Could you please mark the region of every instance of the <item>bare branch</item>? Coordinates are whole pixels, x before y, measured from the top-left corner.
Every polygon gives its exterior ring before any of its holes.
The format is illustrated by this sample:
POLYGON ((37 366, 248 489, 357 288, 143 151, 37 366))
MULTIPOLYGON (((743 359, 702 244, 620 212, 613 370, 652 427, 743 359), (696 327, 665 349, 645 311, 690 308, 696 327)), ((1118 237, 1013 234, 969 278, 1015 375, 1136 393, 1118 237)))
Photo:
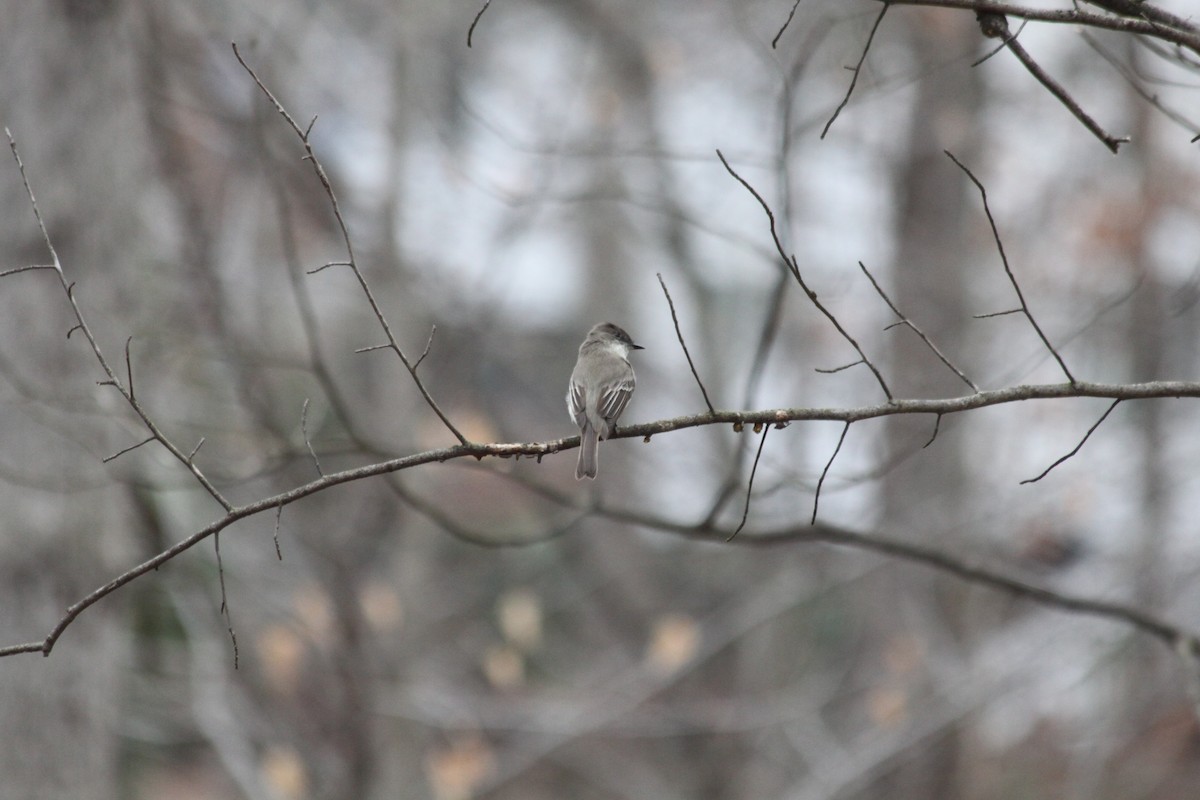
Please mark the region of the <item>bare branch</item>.
MULTIPOLYGON (((795 420, 835 420, 847 422, 905 414, 949 414, 1020 401, 1077 397, 1105 397, 1122 400, 1187 397, 1200 399, 1200 382, 1159 382, 1114 385, 1078 382, 1062 384, 1017 386, 958 397, 892 401, 874 406, 854 408, 784 408, 750 412, 718 412, 672 418, 656 422, 625 426, 611 434, 610 439, 649 437, 666 432, 716 424, 742 426, 749 424, 776 425, 795 420)), ((277 526, 282 507, 339 485, 430 464, 465 458, 532 456, 536 458, 579 447, 579 436, 541 442, 480 444, 470 443, 426 451, 325 475, 301 486, 241 506, 231 507, 224 516, 120 575, 71 605, 38 647, 28 643, 0 649, 0 656, 39 651, 48 655, 64 631, 88 608, 127 584, 152 571, 238 521, 275 508, 277 526)), ((829 541, 872 549, 934 565, 978 582, 1012 588, 1008 579, 990 579, 986 570, 958 569, 954 558, 934 549, 927 552, 912 544, 880 544, 878 539, 853 535, 829 541)), ((1120 612, 1107 613, 1093 609, 1121 606, 1089 601, 1070 601, 1086 612, 1126 619, 1120 612)), ((1034 588, 1032 595, 1054 605, 1055 594, 1034 588)), ((696 527, 680 525, 669 529, 695 536, 696 527)), ((769 535, 755 534, 755 544, 771 540, 769 535)), ((803 540, 806 536, 792 532, 787 539, 803 540)), ((1178 628, 1162 628, 1176 634, 1178 628)), ((827 528, 805 528, 810 532, 827 528)))
POLYGON ((859 266, 877 292, 899 319, 895 325, 904 325, 910 328, 930 349, 942 362, 948 368, 953 372, 974 391, 979 392, 979 387, 954 365, 950 361, 932 341, 906 316, 898 309, 862 262, 858 261, 859 266))
POLYGON ((472 38, 476 27, 484 13, 488 8, 490 6, 491 0, 485 0, 482 6, 475 16, 468 30, 467 37, 467 44, 468 48, 472 47, 472 38))
POLYGON ((54 264, 46 265, 37 264, 13 268, 6 270, 0 272, 0 278, 24 272, 36 270, 58 270, 54 264))
POLYGON ((214 547, 217 564, 221 599, 220 612, 225 618, 228 632, 232 643, 234 659, 234 670, 238 669, 239 661, 239 651, 227 601, 227 596, 223 563, 220 551, 220 535, 218 531, 214 536, 214 547))
POLYGON ((728 535, 726 542, 731 541, 745 526, 748 516, 751 501, 753 485, 757 469, 763 450, 767 435, 773 426, 767 425, 763 429, 747 485, 745 503, 742 517, 740 523, 733 532, 728 535))
POLYGON ((854 67, 850 68, 853 74, 852 79, 843 98, 822 130, 819 138, 824 139, 832 125, 849 101, 855 87, 864 63, 876 33, 890 5, 889 0, 884 0, 879 13, 876 17, 858 61, 854 67))
POLYGON ((814 367, 814 371, 823 374, 834 374, 864 363, 862 359, 837 367, 827 368, 814 367))
POLYGON ((430 333, 425 347, 420 357, 416 361, 413 366, 414 373, 430 352, 431 347, 437 328, 436 324, 431 326, 430 333))
POLYGON ((1023 313, 1023 308, 1016 308, 1002 311, 971 315, 973 319, 984 319, 1016 314, 1023 313))
POLYGON ((127 372, 127 385, 129 397, 131 401, 135 398, 135 394, 130 355, 130 347, 133 336, 128 336, 124 348, 124 353, 127 372))
POLYGON ((939 413, 935 418, 935 423, 933 431, 929 439, 921 448, 925 449, 932 445, 936 438, 940 430, 940 424, 943 415, 939 413))
POLYGON ((1045 477, 1055 468, 1078 453, 1092 434, 1105 420, 1109 415, 1122 401, 1117 398, 1109 407, 1099 419, 1091 426, 1078 444, 1068 453, 1058 459, 1037 476, 1033 478, 1020 481, 1021 486, 1039 481, 1045 477))
POLYGON ((1182 46, 1200 54, 1200 30, 1195 25, 1166 13, 1145 2, 1138 2, 1134 5, 1140 12, 1137 17, 1104 15, 1082 10, 1078 8, 1064 9, 1024 6, 997 0, 876 0, 884 4, 949 8, 1014 17, 1032 21, 1081 26, 1143 35, 1182 46))
POLYGON ((728 173, 747 189, 758 202, 768 217, 771 233, 777 252, 784 263, 814 306, 825 316, 848 343, 856 350, 862 361, 872 372, 887 398, 892 401, 893 396, 881 373, 870 360, 854 338, 845 330, 833 314, 820 302, 816 293, 810 289, 803 279, 794 255, 789 255, 785 250, 779 235, 774 214, 765 200, 752 185, 739 175, 730 165, 721 152, 716 150, 718 157, 728 173))
POLYGON ((772 49, 776 49, 779 41, 791 23, 794 17, 801 0, 795 0, 784 23, 771 41, 771 45, 772 49))
POLYGON ((276 554, 279 561, 282 561, 282 554, 279 539, 279 534, 281 522, 281 517, 284 504, 281 501, 276 508, 276 513, 273 536, 276 554))
POLYGON ((991 38, 1002 38, 1008 48, 1037 80, 1052 94, 1091 132, 1114 154, 1118 152, 1120 145, 1129 141, 1129 137, 1115 137, 1103 129, 1071 96, 1064 87, 1042 69, 1032 57, 1009 31, 1007 21, 1003 15, 992 13, 980 13, 979 18, 979 25, 984 36, 991 38))
POLYGON ((943 150, 945 154, 963 171, 979 190, 988 222, 1006 273, 1017 295, 1022 311, 1046 347, 1057 361, 1068 380, 1074 383, 1075 379, 1060 355, 1051 343, 1031 313, 1019 284, 1009 264, 995 220, 991 212, 985 187, 973 173, 948 150, 943 150))
POLYGON ((337 266, 345 266, 349 267, 353 266, 350 262, 342 261, 331 261, 320 266, 306 271, 306 274, 310 275, 314 275, 326 269, 337 266))
POLYGON ((93 354, 108 379, 97 382, 102 385, 110 385, 116 388, 153 437, 187 468, 208 493, 227 511, 233 509, 231 505, 208 479, 161 430, 133 394, 132 385, 132 375, 129 358, 129 341, 126 342, 126 364, 130 383, 128 387, 122 385, 86 321, 74 294, 75 282, 67 282, 58 253, 54 247, 44 222, 15 141, 9 129, 5 128, 10 147, 44 242, 52 257, 53 267, 76 320, 76 325, 69 330, 68 337, 76 330, 81 331, 87 340, 93 354))
POLYGON ((307 398, 303 401, 300 425, 305 444, 315 465, 317 471, 319 475, 323 476, 324 474, 317 456, 310 441, 307 429, 307 413, 309 406, 309 399, 307 398))
POLYGON ((102 459, 102 463, 108 463, 114 460, 124 454, 156 440, 155 436, 150 436, 131 446, 124 448, 113 454, 102 459))
POLYGON ((716 411, 709 398, 708 394, 691 357, 682 333, 674 304, 661 273, 656 274, 668 302, 677 337, 693 375, 702 393, 706 405, 710 412, 716 411))
POLYGON ((316 155, 311 143, 311 122, 308 128, 302 130, 295 120, 242 57, 236 43, 232 43, 233 52, 239 63, 298 137, 305 151, 305 159, 309 161, 328 199, 342 238, 347 257, 344 262, 330 262, 314 271, 319 271, 334 265, 346 266, 351 269, 376 319, 384 332, 390 346, 399 357, 426 403, 460 444, 467 444, 467 439, 450 421, 428 391, 400 346, 372 290, 356 260, 352 240, 338 200, 324 167, 316 155))
POLYGON ((200 439, 191 452, 188 454, 187 459, 189 463, 192 461, 206 440, 205 436, 200 438, 200 439))
POLYGON ((813 508, 810 524, 816 524, 821 489, 829 471, 833 463, 841 449, 851 424, 851 422, 847 421, 840 436, 837 444, 834 450, 823 469, 818 481, 814 497, 813 508))

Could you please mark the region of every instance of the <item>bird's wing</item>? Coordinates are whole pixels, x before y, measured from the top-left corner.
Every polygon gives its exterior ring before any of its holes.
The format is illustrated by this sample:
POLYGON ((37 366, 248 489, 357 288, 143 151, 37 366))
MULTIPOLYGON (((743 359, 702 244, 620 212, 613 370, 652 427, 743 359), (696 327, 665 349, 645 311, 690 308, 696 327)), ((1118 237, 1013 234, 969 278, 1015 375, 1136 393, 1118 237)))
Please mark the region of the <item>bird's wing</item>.
POLYGON ((598 399, 597 408, 597 414, 605 423, 604 428, 601 432, 601 438, 607 438, 617 420, 628 404, 635 386, 635 382, 631 374, 630 377, 611 385, 605 393, 598 399))
POLYGON ((571 381, 566 399, 569 412, 575 422, 577 427, 583 429, 587 423, 585 390, 581 383, 575 381, 571 381))

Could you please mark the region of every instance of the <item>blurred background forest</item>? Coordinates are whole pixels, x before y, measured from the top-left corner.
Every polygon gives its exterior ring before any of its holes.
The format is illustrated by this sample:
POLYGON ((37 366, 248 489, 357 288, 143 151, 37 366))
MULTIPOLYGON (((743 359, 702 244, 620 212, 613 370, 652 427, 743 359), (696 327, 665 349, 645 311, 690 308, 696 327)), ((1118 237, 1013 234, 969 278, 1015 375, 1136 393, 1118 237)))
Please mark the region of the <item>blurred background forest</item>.
MULTIPOLYGON (((901 309, 982 389, 1065 380, 1059 366, 1021 315, 975 318, 1016 306, 975 187, 942 152, 949 149, 983 181, 1013 270, 1047 335, 1080 379, 1119 383, 1196 377, 1200 316, 1200 195, 1194 142, 1199 55, 1129 33, 1030 22, 1019 40, 1111 134, 1133 138, 1115 157, 1009 54, 981 35, 973 11, 873 3, 803 0, 774 47, 792 4, 772 1, 495 0, 466 37, 483 2, 241 0, 0 0, 0 121, 15 137, 66 276, 106 355, 121 368, 127 336, 139 400, 183 450, 238 504, 316 479, 300 418, 325 473, 456 442, 387 350, 377 321, 348 269, 311 270, 346 256, 335 220, 298 140, 233 57, 231 41, 303 127, 334 184, 362 271, 410 358, 438 327, 420 375, 449 418, 474 442, 529 442, 574 435, 563 398, 577 346, 592 323, 612 319, 644 345, 628 424, 705 411, 655 274, 669 285, 697 368, 717 409, 867 406, 885 399, 865 367, 825 373, 858 357, 780 266, 763 210, 717 161, 716 150, 768 200, 809 284, 881 369, 898 397, 949 397, 971 393, 889 310, 857 264, 862 261, 901 309), (820 136, 854 77, 854 94, 825 137, 820 136)), ((764 441, 745 529, 732 544, 684 533, 703 519, 725 532, 738 525, 760 436, 722 424, 604 445, 595 484, 574 481, 574 450, 537 460, 461 459, 343 485, 239 523, 211 539, 103 599, 67 629, 51 654, 0 658, 0 795, 15 798, 437 798, 1193 798, 1200 783, 1200 735, 1179 659, 1133 627, 1028 602, 897 557, 803 541, 754 546, 755 533, 804 526, 842 424, 797 421, 764 441)), ((1021 486, 1075 446, 1112 401, 1068 399, 1006 404, 939 420, 925 416, 856 422, 821 488, 820 520, 848 530, 912 542, 1066 594, 1114 600, 1200 630, 1200 410, 1191 399, 1121 402, 1078 453, 1039 482, 1021 486)), ((220 517, 222 510, 166 450, 151 444, 102 462, 147 435, 95 363, 52 272, 28 271, 0 279, 0 646, 38 639, 83 595, 220 517)), ((15 163, 0 168, 0 270, 48 260, 15 163)), ((1157 3, 1186 18, 1200 1, 1157 3)))

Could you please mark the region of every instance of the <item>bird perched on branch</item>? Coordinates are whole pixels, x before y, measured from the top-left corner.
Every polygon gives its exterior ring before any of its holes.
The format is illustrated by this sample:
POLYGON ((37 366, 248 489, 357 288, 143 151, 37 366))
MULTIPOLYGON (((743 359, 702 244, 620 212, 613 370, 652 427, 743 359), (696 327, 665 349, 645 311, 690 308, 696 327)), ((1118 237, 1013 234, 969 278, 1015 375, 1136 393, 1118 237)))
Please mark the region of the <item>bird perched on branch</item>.
POLYGON ((570 415, 580 430, 581 442, 575 478, 595 478, 597 473, 597 453, 599 440, 608 438, 615 429, 617 419, 627 406, 636 384, 635 373, 628 359, 630 351, 644 348, 634 343, 628 333, 617 325, 608 322, 595 325, 589 332, 579 349, 578 359, 572 373, 566 399, 570 415))

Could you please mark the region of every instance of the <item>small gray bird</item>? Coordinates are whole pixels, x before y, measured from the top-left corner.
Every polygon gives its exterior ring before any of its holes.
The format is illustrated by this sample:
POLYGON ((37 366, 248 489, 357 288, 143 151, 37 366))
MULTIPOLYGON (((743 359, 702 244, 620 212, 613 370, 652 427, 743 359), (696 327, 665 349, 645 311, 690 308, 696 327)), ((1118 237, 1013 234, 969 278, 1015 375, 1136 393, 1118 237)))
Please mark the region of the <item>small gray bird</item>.
POLYGON ((629 351, 645 349, 634 343, 626 331, 613 323, 601 323, 593 327, 580 347, 578 359, 572 373, 566 398, 569 412, 576 425, 580 428, 581 443, 575 478, 595 478, 597 471, 597 453, 599 440, 608 438, 614 429, 616 421, 630 400, 636 383, 634 371, 628 360, 629 351))

